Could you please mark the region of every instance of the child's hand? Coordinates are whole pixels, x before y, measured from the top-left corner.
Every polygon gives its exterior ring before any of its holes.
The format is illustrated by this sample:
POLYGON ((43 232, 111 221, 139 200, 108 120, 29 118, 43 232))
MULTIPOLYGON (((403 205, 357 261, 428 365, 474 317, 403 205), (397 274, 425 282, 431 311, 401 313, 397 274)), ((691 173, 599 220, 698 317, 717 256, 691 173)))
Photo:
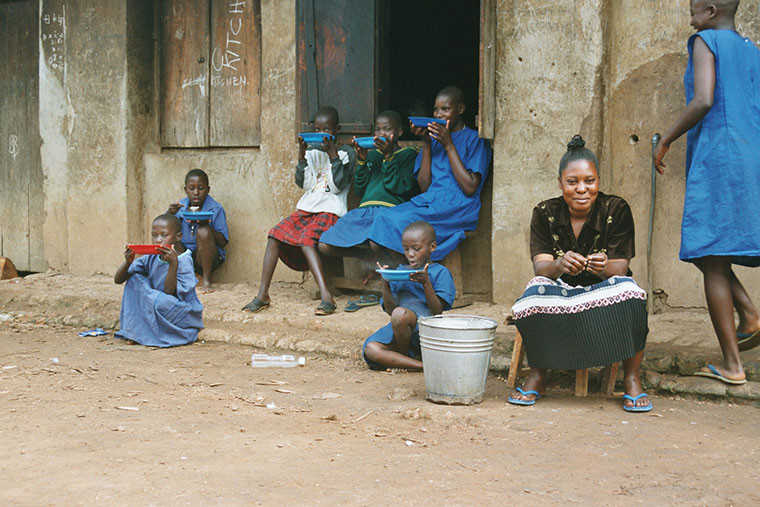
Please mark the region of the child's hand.
POLYGON ((323 137, 323 146, 331 160, 338 157, 337 150, 335 146, 335 140, 331 139, 329 134, 325 134, 323 137))
POLYGON ((600 275, 604 270, 607 265, 608 261, 608 256, 604 253, 595 253, 588 256, 587 261, 586 270, 591 273, 595 275, 600 275))
POLYGON ((430 136, 427 127, 416 127, 410 120, 410 128, 412 133, 416 136, 420 138, 425 143, 430 143, 430 136))
POLYGON ((133 251, 127 246, 124 253, 125 260, 128 265, 132 263, 134 261, 135 257, 135 252, 133 251))
POLYGON ((167 262, 171 265, 176 265, 178 262, 178 256, 176 251, 172 247, 164 245, 158 245, 157 249, 161 252, 160 257, 163 260, 167 262))
POLYGON ((431 282, 428 273, 428 269, 429 263, 424 266, 423 270, 416 271, 410 275, 410 281, 416 282, 425 285, 431 282))
POLYGON ((357 153, 357 156, 358 160, 365 161, 366 159, 367 153, 367 149, 359 147, 358 143, 356 141, 356 137, 354 136, 353 135, 351 143, 355 149, 357 153))
MULTIPOLYGON (((378 269, 382 269, 386 270, 391 268, 387 265, 382 265, 378 262, 376 262, 378 269)), ((386 285, 390 285, 390 282, 381 276, 381 282, 386 285)))
POLYGON ((176 214, 182 207, 182 206, 178 201, 170 204, 167 211, 172 214, 176 214))
POLYGON ((299 160, 304 160, 308 144, 300 137, 298 137, 299 145, 299 160))
POLYGON ((438 123, 432 123, 428 125, 429 134, 432 138, 436 140, 445 148, 450 147, 453 143, 451 138, 451 134, 449 128, 449 124, 450 120, 447 121, 445 126, 438 123))
POLYGON ((393 151, 395 138, 392 133, 389 138, 374 136, 374 143, 377 149, 383 154, 385 159, 387 160, 393 156, 393 151))
POLYGON ((664 174, 664 170, 667 166, 663 161, 664 156, 665 156, 669 149, 669 145, 661 140, 657 145, 653 157, 653 163, 655 167, 659 174, 664 174))
POLYGON ((559 267, 562 272, 572 275, 577 275, 585 269, 587 265, 587 258, 573 251, 567 251, 564 256, 560 258, 559 267))

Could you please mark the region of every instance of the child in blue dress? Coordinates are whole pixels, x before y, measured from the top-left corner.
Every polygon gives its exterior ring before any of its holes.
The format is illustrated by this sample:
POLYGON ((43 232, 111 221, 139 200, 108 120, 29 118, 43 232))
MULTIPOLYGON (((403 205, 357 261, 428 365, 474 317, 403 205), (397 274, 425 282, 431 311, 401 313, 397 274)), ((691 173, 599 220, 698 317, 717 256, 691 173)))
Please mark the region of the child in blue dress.
POLYGON ((428 222, 418 221, 410 224, 405 228, 401 240, 408 265, 399 265, 398 269, 413 269, 418 270, 410 276, 409 281, 391 282, 383 280, 383 295, 382 304, 384 311, 390 315, 391 322, 367 338, 363 346, 363 357, 371 369, 400 368, 415 370, 422 369, 418 326, 417 321, 419 317, 440 314, 444 311, 450 309, 455 297, 455 288, 452 275, 444 266, 431 262, 431 254, 437 249, 436 232, 428 222))
POLYGON ((434 117, 446 120, 446 125, 432 123, 425 127, 411 127, 414 134, 421 138, 423 147, 415 163, 415 175, 422 193, 405 203, 381 211, 375 219, 368 238, 377 245, 403 254, 401 234, 407 224, 416 221, 428 221, 435 229, 439 244, 432 256, 432 260, 441 260, 454 250, 464 236, 464 232, 476 229, 481 205, 480 194, 487 176, 492 154, 490 144, 479 137, 477 131, 465 127, 461 116, 466 109, 461 89, 451 86, 440 91, 435 100, 434 117))
POLYGON ((191 251, 195 272, 202 275, 202 285, 204 293, 213 292, 211 279, 212 273, 222 265, 226 258, 225 248, 229 239, 229 234, 224 207, 209 195, 210 187, 207 174, 202 169, 193 169, 186 174, 184 189, 187 197, 169 205, 167 213, 176 214, 181 211, 188 211, 191 207, 193 211, 213 212, 210 221, 199 222, 182 219, 182 246, 191 251))
POLYGON ((115 284, 125 283, 120 315, 120 329, 114 336, 148 346, 167 347, 190 344, 196 340, 200 329, 203 328, 202 317, 203 307, 196 295, 195 288, 197 283, 190 249, 178 255, 175 249, 180 243, 182 236, 180 220, 169 212, 154 219, 151 230, 152 243, 160 246, 161 255, 147 255, 135 260, 135 253, 127 247, 125 254, 125 261, 118 269, 114 277, 115 284))
POLYGON ((712 321, 723 355, 723 365, 710 365, 695 374, 717 379, 729 384, 741 384, 747 381, 738 352, 760 345, 760 314, 731 268, 732 264, 755 267, 760 265, 760 167, 760 51, 749 39, 741 37, 735 30, 734 20, 739 0, 691 0, 691 24, 697 32, 688 41, 689 60, 684 79, 687 105, 675 123, 665 132, 654 154, 654 163, 661 175, 666 167, 663 159, 671 144, 687 131, 686 182, 680 259, 695 264, 703 273, 706 299, 712 321), (733 308, 739 315, 738 335, 734 321, 733 308))

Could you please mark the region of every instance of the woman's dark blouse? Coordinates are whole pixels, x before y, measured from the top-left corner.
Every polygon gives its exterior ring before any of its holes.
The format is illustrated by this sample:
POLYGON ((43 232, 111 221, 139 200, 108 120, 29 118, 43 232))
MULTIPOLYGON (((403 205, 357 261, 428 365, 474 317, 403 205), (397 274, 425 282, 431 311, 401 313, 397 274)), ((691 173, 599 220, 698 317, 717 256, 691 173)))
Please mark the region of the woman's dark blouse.
MULTIPOLYGON (((569 250, 585 256, 594 253, 606 253, 608 259, 631 259, 635 256, 634 237, 634 224, 632 214, 628 203, 620 197, 599 192, 589 215, 576 241, 570 221, 569 209, 562 196, 541 202, 534 208, 531 222, 530 241, 531 258, 538 254, 551 254, 555 259, 561 257, 569 250)), ((586 271, 574 276, 566 274, 560 275, 562 280, 572 286, 590 286, 603 280, 599 277, 586 271)))

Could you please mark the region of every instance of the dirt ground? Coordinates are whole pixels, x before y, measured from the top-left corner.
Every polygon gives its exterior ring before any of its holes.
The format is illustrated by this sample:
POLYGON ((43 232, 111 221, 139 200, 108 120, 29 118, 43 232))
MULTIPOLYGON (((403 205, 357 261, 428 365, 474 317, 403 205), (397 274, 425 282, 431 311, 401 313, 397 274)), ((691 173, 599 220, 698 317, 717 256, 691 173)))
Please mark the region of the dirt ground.
POLYGON ((620 397, 573 398, 568 390, 553 390, 533 408, 514 407, 505 403, 506 387, 497 377, 489 377, 485 402, 471 407, 436 405, 425 400, 423 374, 370 372, 357 361, 308 357, 305 368, 255 370, 248 365, 252 348, 239 345, 202 343, 170 350, 153 350, 106 337, 80 338, 69 328, 0 322, 0 498, 3 504, 304 504, 497 504, 614 504, 759 505, 757 407, 655 396, 652 414, 629 414, 622 410, 620 397))

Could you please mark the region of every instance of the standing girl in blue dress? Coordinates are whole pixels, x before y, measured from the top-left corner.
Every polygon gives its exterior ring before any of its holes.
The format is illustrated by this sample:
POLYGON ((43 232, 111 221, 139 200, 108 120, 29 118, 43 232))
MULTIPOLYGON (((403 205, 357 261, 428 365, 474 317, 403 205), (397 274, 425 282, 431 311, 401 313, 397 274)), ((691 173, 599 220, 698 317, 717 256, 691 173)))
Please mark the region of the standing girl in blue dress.
POLYGON ((691 0, 691 25, 698 31, 688 41, 689 60, 684 79, 687 105, 675 123, 665 132, 654 154, 654 164, 662 175, 666 166, 662 160, 672 143, 687 131, 686 182, 680 259, 695 264, 703 273, 707 305, 723 356, 723 365, 709 365, 695 375, 711 377, 730 384, 743 384, 746 379, 738 351, 760 345, 760 314, 732 270, 732 264, 755 267, 760 265, 760 167, 760 51, 753 43, 736 32, 734 19, 739 0, 691 0), (739 314, 739 330, 735 329, 733 308, 739 314))
POLYGON ((371 243, 400 253, 404 252, 401 240, 402 234, 406 226, 415 221, 426 221, 435 228, 438 247, 432 254, 432 261, 441 260, 454 250, 464 237, 464 232, 476 229, 481 205, 480 194, 488 172, 492 154, 491 148, 487 141, 479 138, 477 131, 467 128, 461 117, 465 110, 462 89, 451 86, 441 90, 435 100, 434 117, 446 120, 446 125, 432 123, 424 127, 411 126, 413 133, 421 138, 423 145, 415 163, 415 174, 422 193, 414 197, 409 201, 381 211, 374 220, 369 236, 371 243))

